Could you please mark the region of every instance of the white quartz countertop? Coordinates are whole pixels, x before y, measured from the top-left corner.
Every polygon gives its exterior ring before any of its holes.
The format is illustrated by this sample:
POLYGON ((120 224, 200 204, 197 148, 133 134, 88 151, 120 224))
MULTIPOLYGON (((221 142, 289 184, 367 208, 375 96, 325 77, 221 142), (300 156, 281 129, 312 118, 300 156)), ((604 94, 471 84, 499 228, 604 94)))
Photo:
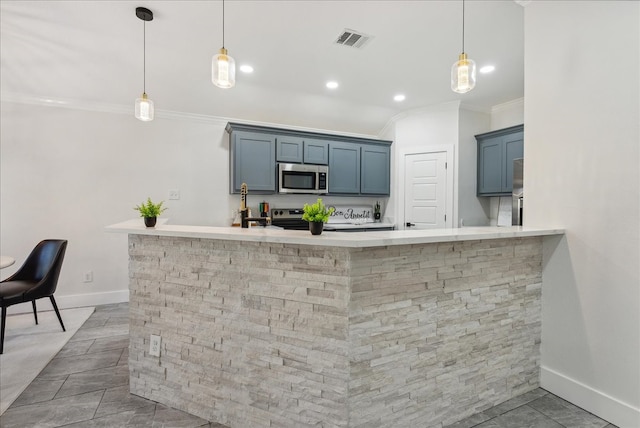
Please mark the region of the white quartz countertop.
POLYGON ((365 223, 328 223, 324 225, 324 230, 336 230, 336 231, 352 229, 371 229, 388 228, 392 228, 395 226, 393 223, 381 222, 367 222, 365 223))
POLYGON ((531 228, 518 226, 510 227, 468 227, 452 229, 405 230, 354 232, 325 232, 318 236, 311 235, 309 231, 289 230, 281 230, 269 228, 255 227, 244 229, 237 227, 219 227, 163 224, 159 224, 152 228, 145 228, 142 219, 135 219, 107 226, 106 231, 110 232, 156 236, 179 237, 244 241, 357 248, 399 245, 478 240, 511 238, 554 235, 563 234, 565 230, 554 228, 531 228))

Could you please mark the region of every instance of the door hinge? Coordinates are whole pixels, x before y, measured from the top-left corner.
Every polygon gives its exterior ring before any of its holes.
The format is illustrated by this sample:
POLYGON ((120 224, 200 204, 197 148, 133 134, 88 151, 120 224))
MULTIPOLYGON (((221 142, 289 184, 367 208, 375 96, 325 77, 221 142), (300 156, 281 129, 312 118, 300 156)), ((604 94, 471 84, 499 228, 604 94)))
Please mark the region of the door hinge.
POLYGON ((445 169, 449 168, 448 167, 448 162, 445 162, 445 169))

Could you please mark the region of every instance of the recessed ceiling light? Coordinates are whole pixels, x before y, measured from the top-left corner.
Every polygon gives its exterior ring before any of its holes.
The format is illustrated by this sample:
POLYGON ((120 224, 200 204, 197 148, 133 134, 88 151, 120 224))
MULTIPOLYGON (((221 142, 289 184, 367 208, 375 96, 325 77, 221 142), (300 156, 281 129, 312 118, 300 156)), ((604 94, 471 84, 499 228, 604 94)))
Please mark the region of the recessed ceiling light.
POLYGON ((252 66, 248 65, 243 65, 240 67, 240 71, 241 71, 244 73, 252 73, 254 70, 252 66))
POLYGON ((484 66, 478 70, 482 73, 484 74, 493 72, 495 70, 495 66, 491 65, 486 65, 488 66, 484 66))
POLYGON ((338 82, 334 81, 330 81, 326 83, 326 87, 330 89, 335 89, 339 86, 338 82))
POLYGON ((399 102, 404 101, 406 98, 407 97, 403 94, 398 94, 393 97, 394 101, 399 102))

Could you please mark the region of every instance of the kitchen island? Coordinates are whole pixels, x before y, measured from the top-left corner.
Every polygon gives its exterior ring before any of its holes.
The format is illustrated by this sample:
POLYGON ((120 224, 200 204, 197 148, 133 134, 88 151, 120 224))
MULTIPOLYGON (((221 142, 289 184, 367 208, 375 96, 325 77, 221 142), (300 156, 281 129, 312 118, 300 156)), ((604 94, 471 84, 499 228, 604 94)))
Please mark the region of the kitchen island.
POLYGON ((559 229, 475 228, 347 233, 334 232, 312 237, 309 232, 268 229, 163 225, 147 230, 140 220, 108 226, 106 230, 129 234, 130 304, 130 388, 133 393, 232 427, 404 427, 408 426, 441 427, 538 387, 539 365, 543 237, 563 233, 559 229), (162 336, 159 358, 148 354, 151 334, 162 336))

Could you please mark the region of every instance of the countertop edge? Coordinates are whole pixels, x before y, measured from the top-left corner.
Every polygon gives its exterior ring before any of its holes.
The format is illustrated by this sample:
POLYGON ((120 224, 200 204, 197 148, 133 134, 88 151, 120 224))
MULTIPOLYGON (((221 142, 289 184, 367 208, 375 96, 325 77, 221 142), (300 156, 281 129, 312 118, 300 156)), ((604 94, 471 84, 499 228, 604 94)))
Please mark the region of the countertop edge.
POLYGON ((265 229, 261 227, 254 227, 246 229, 234 227, 195 226, 183 225, 160 224, 153 228, 145 228, 140 219, 135 219, 104 227, 106 232, 155 236, 213 239, 270 243, 359 248, 462 241, 515 238, 539 236, 560 235, 565 233, 564 229, 558 228, 531 228, 519 226, 505 227, 469 227, 453 229, 411 230, 353 232, 326 232, 320 235, 314 236, 307 231, 265 229))

